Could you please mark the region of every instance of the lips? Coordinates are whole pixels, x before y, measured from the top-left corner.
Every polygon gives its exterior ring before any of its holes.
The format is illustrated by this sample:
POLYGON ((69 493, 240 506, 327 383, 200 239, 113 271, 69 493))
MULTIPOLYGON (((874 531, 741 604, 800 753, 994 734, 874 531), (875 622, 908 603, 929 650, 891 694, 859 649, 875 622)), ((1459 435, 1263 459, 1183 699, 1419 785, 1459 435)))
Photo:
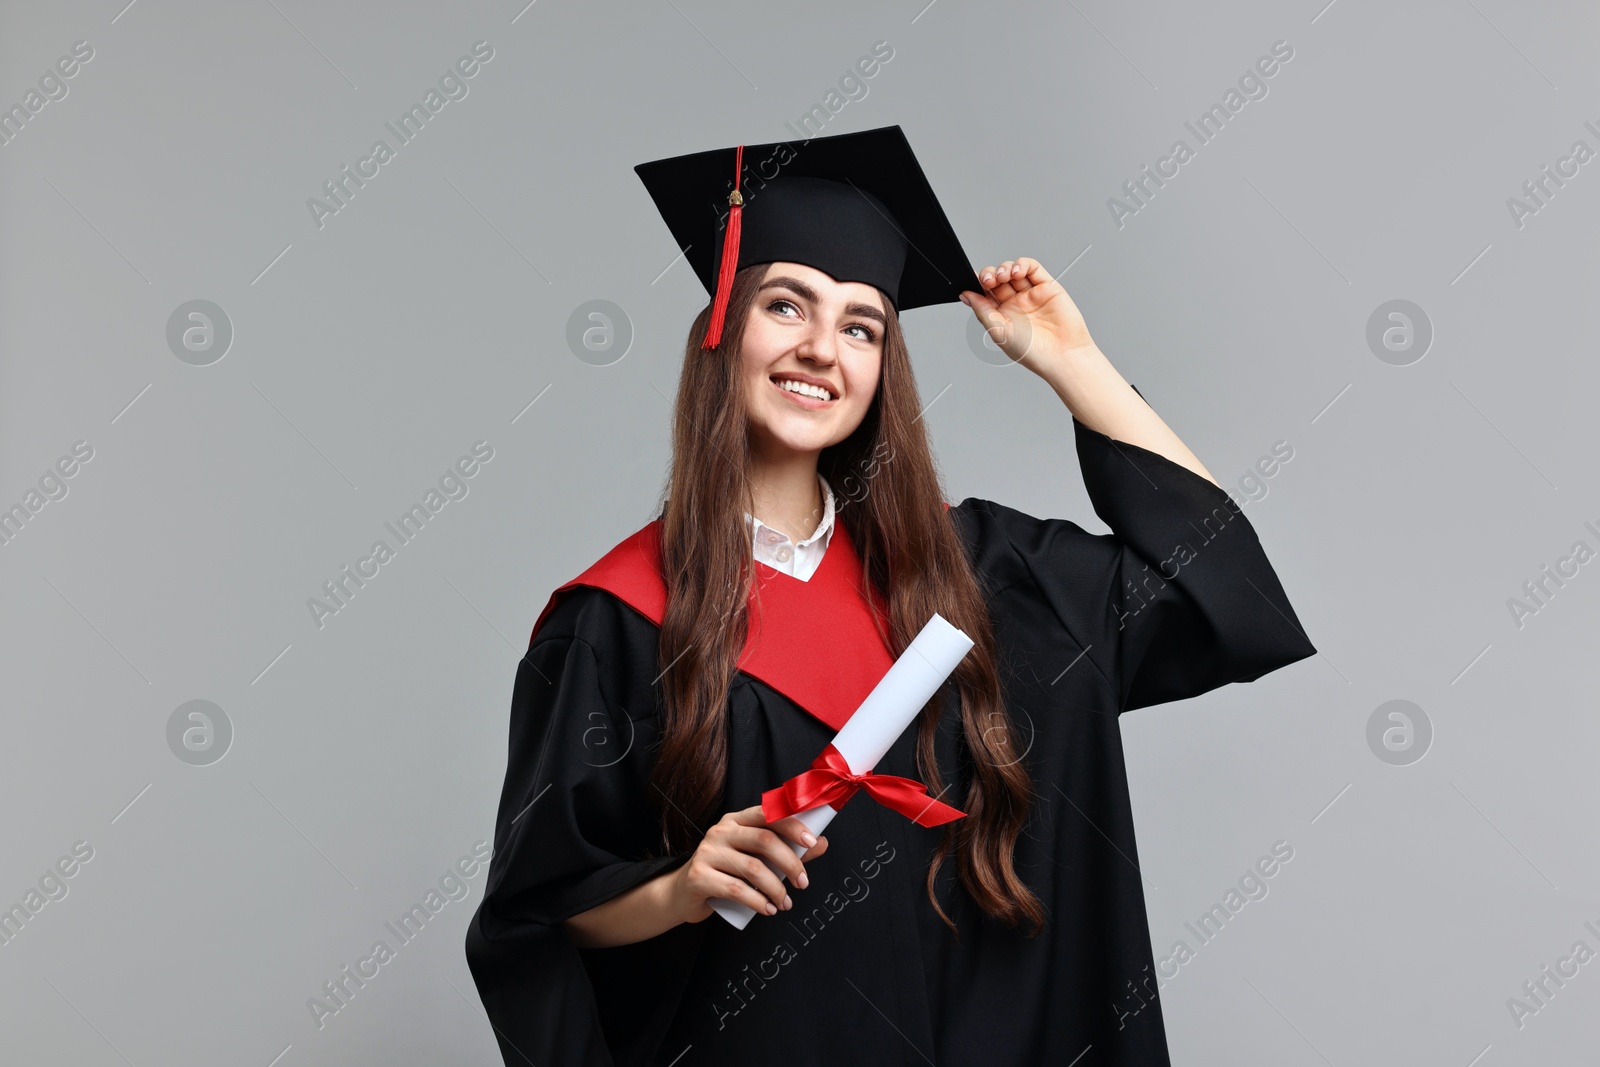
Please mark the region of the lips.
POLYGON ((824 401, 813 397, 793 392, 783 388, 776 379, 769 379, 775 390, 791 401, 803 407, 813 410, 823 409, 837 402, 837 398, 824 401))
POLYGON ((819 388, 829 393, 831 398, 837 399, 838 393, 834 386, 827 380, 798 372, 781 372, 770 376, 771 380, 777 382, 790 381, 819 388))

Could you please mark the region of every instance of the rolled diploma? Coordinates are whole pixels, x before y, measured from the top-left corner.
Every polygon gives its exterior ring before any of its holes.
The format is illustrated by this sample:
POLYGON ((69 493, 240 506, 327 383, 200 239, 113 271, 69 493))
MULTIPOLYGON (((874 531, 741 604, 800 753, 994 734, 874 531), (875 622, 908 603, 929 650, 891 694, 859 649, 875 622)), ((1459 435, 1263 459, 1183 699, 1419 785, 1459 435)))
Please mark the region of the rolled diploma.
MULTIPOLYGON (((949 676, 974 643, 970 638, 936 612, 837 734, 832 742, 856 775, 871 771, 949 676)), ((743 930, 755 913, 748 905, 725 898, 713 898, 710 902, 714 910, 737 928, 743 930)), ((837 813, 831 805, 825 803, 794 816, 818 837, 837 813)), ((782 879, 783 873, 769 860, 762 856, 762 861, 782 879)), ((803 855, 807 847, 789 842, 796 855, 803 855)))

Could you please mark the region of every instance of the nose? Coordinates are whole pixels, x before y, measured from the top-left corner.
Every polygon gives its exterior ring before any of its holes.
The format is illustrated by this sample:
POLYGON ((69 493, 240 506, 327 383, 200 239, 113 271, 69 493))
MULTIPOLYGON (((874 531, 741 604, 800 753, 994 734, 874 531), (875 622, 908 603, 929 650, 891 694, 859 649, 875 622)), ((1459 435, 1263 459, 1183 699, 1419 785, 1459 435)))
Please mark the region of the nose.
POLYGON ((803 334, 798 340, 796 352, 797 356, 823 367, 831 367, 837 362, 839 338, 833 328, 819 319, 809 323, 803 334))

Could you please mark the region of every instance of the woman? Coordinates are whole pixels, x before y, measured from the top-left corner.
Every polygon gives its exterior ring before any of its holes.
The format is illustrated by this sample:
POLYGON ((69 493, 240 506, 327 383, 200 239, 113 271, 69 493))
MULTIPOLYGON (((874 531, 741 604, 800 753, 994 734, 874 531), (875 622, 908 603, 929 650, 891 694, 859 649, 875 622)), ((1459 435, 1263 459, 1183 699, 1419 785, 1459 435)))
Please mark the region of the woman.
MULTIPOLYGON (((746 199, 739 184, 713 250, 692 261, 715 297, 692 327, 675 413, 672 472, 663 514, 550 597, 516 677, 507 772, 487 889, 467 937, 467 956, 507 1064, 1070 1063, 1167 1064, 1119 732, 1119 713, 1254 678, 1313 653, 1248 521, 1190 451, 1104 357, 1067 292, 1030 257, 984 268, 975 283, 897 127, 807 142, 797 164, 746 199), (1044 379, 1069 409, 1089 499, 1113 533, 1093 536, 1066 519, 1038 519, 982 498, 944 504, 898 312, 949 298, 957 291, 1012 359, 1044 379), (973 637, 974 649, 875 770, 914 779, 965 816, 933 828, 857 797, 815 842, 793 817, 767 824, 760 795, 805 770, 934 611, 973 637), (758 912, 744 930, 712 916, 712 901, 739 900, 758 912)), ((679 194, 658 170, 645 179, 659 205, 679 194)))

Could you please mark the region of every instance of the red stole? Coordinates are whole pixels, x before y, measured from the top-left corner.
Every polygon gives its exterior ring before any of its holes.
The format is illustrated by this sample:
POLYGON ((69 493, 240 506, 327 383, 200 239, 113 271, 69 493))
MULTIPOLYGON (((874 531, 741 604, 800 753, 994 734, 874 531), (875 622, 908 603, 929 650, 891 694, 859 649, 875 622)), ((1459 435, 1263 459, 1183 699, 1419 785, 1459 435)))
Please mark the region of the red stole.
MULTIPOLYGON (((755 560, 756 576, 750 604, 750 626, 737 668, 768 685, 837 732, 892 666, 893 656, 874 625, 872 613, 877 612, 888 630, 888 607, 882 596, 865 581, 861 560, 843 522, 836 522, 820 566, 807 582, 755 560)), ((623 541, 576 578, 557 588, 535 622, 534 635, 563 592, 581 584, 609 591, 660 628, 668 600, 661 564, 661 519, 657 519, 623 541)))

